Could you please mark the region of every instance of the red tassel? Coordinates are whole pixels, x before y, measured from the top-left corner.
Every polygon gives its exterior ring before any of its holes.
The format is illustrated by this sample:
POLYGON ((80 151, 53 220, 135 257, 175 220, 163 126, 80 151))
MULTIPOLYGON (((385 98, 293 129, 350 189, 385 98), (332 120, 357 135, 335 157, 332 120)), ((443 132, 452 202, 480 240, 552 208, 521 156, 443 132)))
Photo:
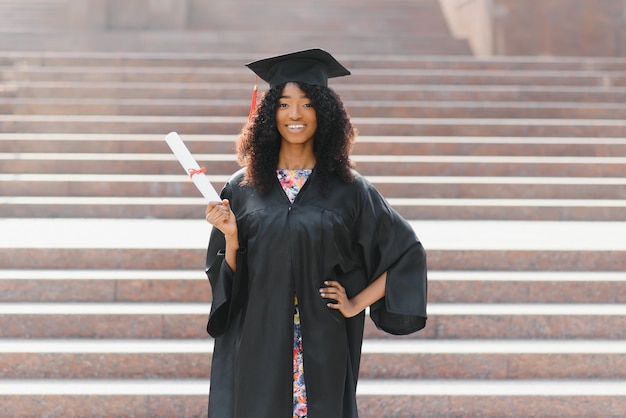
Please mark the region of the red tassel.
POLYGON ((258 92, 258 77, 257 75, 253 91, 250 109, 249 114, 249 120, 251 119, 254 112, 256 108, 256 104, 258 92))

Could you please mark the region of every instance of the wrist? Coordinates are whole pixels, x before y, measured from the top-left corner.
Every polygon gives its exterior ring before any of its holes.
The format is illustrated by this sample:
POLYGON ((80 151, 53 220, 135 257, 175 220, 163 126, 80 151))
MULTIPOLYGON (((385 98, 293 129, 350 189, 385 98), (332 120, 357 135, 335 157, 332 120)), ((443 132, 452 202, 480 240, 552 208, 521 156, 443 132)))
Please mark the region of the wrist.
POLYGON ((239 244, 238 241, 238 237, 236 233, 228 235, 225 235, 225 240, 227 245, 231 247, 238 248, 239 244))
POLYGON ((366 309, 369 305, 360 300, 359 301, 358 295, 356 296, 350 300, 352 307, 352 309, 357 312, 355 313, 357 314, 366 309))

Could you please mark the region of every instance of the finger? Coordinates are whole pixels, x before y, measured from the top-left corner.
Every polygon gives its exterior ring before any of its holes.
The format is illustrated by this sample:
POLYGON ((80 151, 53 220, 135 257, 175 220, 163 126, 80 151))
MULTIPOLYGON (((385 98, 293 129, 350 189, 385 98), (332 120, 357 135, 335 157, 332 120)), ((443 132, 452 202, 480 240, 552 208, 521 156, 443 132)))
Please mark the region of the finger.
POLYGON ((329 287, 325 288, 320 289, 326 293, 341 295, 345 295, 346 294, 345 289, 341 288, 329 287))
POLYGON ((344 288, 339 282, 335 281, 325 281, 324 284, 325 284, 332 287, 340 290, 344 290, 344 288))
POLYGON ((205 211, 205 214, 209 215, 208 214, 215 211, 224 206, 222 202, 209 202, 205 211))
POLYGON ((214 224, 228 221, 229 217, 229 214, 221 211, 212 210, 208 215, 207 213, 206 219, 207 221, 214 224))
POLYGON ((229 215, 230 213, 230 209, 222 203, 221 202, 217 202, 209 211, 208 209, 208 213, 223 214, 229 215))
POLYGON ((320 290, 320 294, 324 297, 330 296, 331 297, 340 297, 345 296, 345 292, 342 291, 338 289, 330 287, 326 288, 321 288, 320 290))
POLYGON ((211 217, 215 217, 219 215, 221 212, 220 208, 214 207, 209 210, 207 210, 207 216, 211 217))

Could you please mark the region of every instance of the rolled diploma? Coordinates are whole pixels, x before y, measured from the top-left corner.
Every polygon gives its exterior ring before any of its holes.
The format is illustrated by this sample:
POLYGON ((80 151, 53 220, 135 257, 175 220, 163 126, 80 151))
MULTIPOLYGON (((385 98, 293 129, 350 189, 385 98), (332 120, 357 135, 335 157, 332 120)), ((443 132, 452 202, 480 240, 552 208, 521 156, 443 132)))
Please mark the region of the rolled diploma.
POLYGON ((222 200, 203 172, 199 171, 200 167, 191 154, 179 136, 176 132, 171 132, 166 136, 165 140, 185 170, 186 174, 190 175, 191 179, 202 194, 208 201, 220 201, 222 200))

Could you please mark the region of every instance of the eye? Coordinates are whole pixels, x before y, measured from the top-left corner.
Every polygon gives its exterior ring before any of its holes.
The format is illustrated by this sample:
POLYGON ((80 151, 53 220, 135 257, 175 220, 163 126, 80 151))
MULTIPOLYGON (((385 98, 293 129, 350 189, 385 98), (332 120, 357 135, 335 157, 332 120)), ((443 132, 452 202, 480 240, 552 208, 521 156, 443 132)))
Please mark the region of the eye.
POLYGON ((279 103, 279 108, 286 108, 288 105, 285 103, 279 103))
POLYGON ((307 103, 303 105, 305 106, 303 107, 307 108, 311 108, 313 107, 311 103, 307 103))

